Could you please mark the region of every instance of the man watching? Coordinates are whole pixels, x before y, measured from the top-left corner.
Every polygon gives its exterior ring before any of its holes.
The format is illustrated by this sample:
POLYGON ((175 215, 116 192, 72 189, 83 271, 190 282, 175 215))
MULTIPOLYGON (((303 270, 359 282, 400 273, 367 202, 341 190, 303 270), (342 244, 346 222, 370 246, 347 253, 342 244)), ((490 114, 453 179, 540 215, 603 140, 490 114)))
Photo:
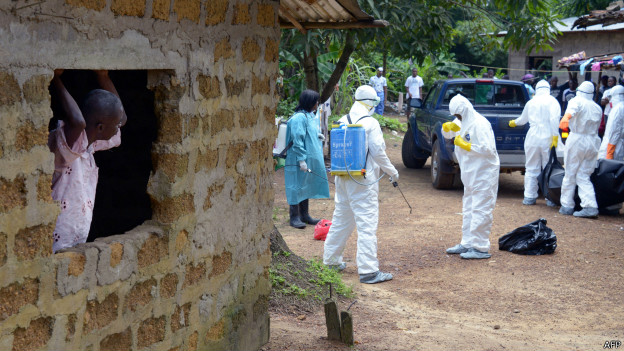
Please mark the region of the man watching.
POLYGON ((412 72, 412 76, 408 77, 405 83, 407 102, 406 112, 406 116, 409 118, 411 106, 411 99, 422 99, 422 87, 424 83, 422 79, 418 74, 418 69, 413 67, 412 72))
POLYGON ((385 100, 387 96, 387 83, 386 78, 382 76, 383 72, 383 68, 379 67, 375 76, 371 77, 369 83, 375 90, 377 95, 380 99, 380 103, 375 107, 374 113, 381 115, 383 115, 385 103, 385 100))

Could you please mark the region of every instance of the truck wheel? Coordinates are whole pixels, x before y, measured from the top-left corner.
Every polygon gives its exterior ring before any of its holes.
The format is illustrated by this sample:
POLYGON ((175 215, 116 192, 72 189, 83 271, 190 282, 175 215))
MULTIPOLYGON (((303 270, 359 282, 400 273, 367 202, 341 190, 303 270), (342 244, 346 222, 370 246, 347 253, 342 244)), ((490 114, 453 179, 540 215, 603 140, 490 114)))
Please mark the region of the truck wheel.
POLYGON ((463 184, 461 180, 461 175, 460 173, 456 173, 455 175, 454 173, 453 183, 452 187, 455 188, 463 188, 463 184))
POLYGON ((447 189, 452 188, 454 180, 454 174, 450 173, 442 173, 440 170, 441 161, 440 144, 439 138, 438 140, 435 140, 432 150, 431 173, 432 184, 434 188, 439 189, 447 189))
POLYGON ((415 155, 417 148, 415 144, 412 128, 408 126, 408 129, 403 139, 402 146, 402 160, 404 165, 408 168, 419 169, 423 167, 427 160, 427 158, 416 158, 415 155))

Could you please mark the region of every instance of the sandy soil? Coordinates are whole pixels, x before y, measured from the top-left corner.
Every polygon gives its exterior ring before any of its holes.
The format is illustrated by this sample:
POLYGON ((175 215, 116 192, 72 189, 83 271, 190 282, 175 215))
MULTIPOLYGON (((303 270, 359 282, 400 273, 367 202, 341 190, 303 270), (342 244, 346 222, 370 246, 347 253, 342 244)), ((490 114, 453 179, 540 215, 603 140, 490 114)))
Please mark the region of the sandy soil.
MULTIPOLYGON (((357 350, 442 350, 455 349, 490 350, 601 350, 606 340, 624 340, 624 219, 624 215, 593 220, 563 216, 540 200, 536 206, 522 206, 523 176, 518 173, 501 175, 492 231, 492 259, 470 262, 445 253, 444 249, 459 242, 461 234, 461 207, 462 189, 442 191, 433 189, 430 182, 430 164, 419 170, 406 169, 401 162, 401 136, 388 135, 386 141, 388 154, 400 173, 400 186, 414 210, 411 215, 400 193, 385 179, 381 181, 378 253, 382 270, 392 272, 395 280, 377 285, 359 284, 355 262, 356 232, 349 239, 345 253, 347 264, 343 279, 354 287, 357 302, 351 307, 357 350), (558 247, 554 255, 524 256, 498 250, 498 238, 515 228, 542 217, 546 219, 558 238, 558 247)), ((271 312, 271 339, 263 350, 349 350, 343 344, 327 341, 322 307, 305 317, 271 312)), ((275 173, 275 224, 292 250, 304 258, 322 257, 323 242, 313 240, 313 226, 300 230, 288 226, 288 213, 283 184, 283 171, 275 173)), ((331 219, 334 206, 332 199, 310 201, 312 216, 331 219)))

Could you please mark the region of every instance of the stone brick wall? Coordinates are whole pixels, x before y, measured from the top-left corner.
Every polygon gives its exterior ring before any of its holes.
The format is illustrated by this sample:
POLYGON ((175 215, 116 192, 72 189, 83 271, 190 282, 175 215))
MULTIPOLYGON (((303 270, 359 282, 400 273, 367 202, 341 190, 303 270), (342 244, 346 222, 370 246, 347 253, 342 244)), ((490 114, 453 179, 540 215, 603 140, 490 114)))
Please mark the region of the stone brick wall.
MULTIPOLYGON (((567 69, 558 70, 557 65, 557 61, 563 57, 568 56, 581 51, 585 51, 588 57, 599 55, 624 52, 624 31, 581 31, 579 32, 567 32, 558 38, 556 43, 552 45, 554 51, 532 53, 530 56, 534 56, 553 57, 553 65, 554 75, 558 77, 560 85, 564 83, 568 80, 568 73, 567 69)), ((524 52, 511 50, 508 59, 508 67, 515 70, 510 71, 510 79, 516 80, 520 80, 525 73, 526 68, 528 64, 528 55, 524 52)), ((592 80, 596 83, 598 77, 598 73, 592 73, 592 80)), ((579 77, 579 82, 585 81, 583 77, 579 77)), ((613 72, 608 74, 618 76, 614 70, 613 72)))
POLYGON ((137 350, 256 349, 268 340, 269 242, 273 196, 271 146, 275 136, 273 121, 277 100, 273 83, 278 71, 279 29, 277 19, 278 0, 55 0, 38 3, 31 0, 1 1, 0 7, 0 350, 137 350), (53 255, 52 234, 59 206, 51 200, 50 187, 54 156, 47 150, 47 126, 52 116, 48 88, 55 68, 73 69, 148 70, 148 88, 154 92, 158 134, 152 149, 153 170, 147 190, 152 200, 153 219, 129 232, 107 237, 53 255))

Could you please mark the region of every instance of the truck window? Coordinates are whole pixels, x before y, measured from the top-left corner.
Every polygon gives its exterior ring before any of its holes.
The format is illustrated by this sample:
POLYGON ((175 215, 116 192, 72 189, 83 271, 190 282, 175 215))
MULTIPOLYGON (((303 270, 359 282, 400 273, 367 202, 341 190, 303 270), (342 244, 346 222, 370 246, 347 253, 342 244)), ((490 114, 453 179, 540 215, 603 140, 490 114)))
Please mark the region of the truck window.
POLYGON ((430 108, 432 107, 432 103, 434 96, 437 96, 436 92, 437 88, 441 85, 437 84, 435 84, 429 91, 426 97, 425 98, 423 105, 426 107, 424 108, 430 108))
POLYGON ((525 103, 524 95, 522 89, 522 85, 502 84, 456 83, 458 84, 449 84, 445 93, 442 105, 448 106, 450 101, 455 95, 460 94, 467 98, 474 106, 480 105, 483 106, 496 106, 523 107, 525 103))
POLYGON ((442 104, 448 106, 451 99, 458 94, 465 96, 473 105, 475 102, 475 83, 457 83, 455 84, 449 84, 447 87, 442 104))
POLYGON ((474 105, 492 105, 492 100, 494 96, 494 91, 493 93, 494 85, 492 84, 476 84, 476 90, 474 105))
POLYGON ((525 105, 525 98, 521 86, 515 85, 511 85, 495 84, 494 99, 494 106, 500 106, 521 107, 525 105))

